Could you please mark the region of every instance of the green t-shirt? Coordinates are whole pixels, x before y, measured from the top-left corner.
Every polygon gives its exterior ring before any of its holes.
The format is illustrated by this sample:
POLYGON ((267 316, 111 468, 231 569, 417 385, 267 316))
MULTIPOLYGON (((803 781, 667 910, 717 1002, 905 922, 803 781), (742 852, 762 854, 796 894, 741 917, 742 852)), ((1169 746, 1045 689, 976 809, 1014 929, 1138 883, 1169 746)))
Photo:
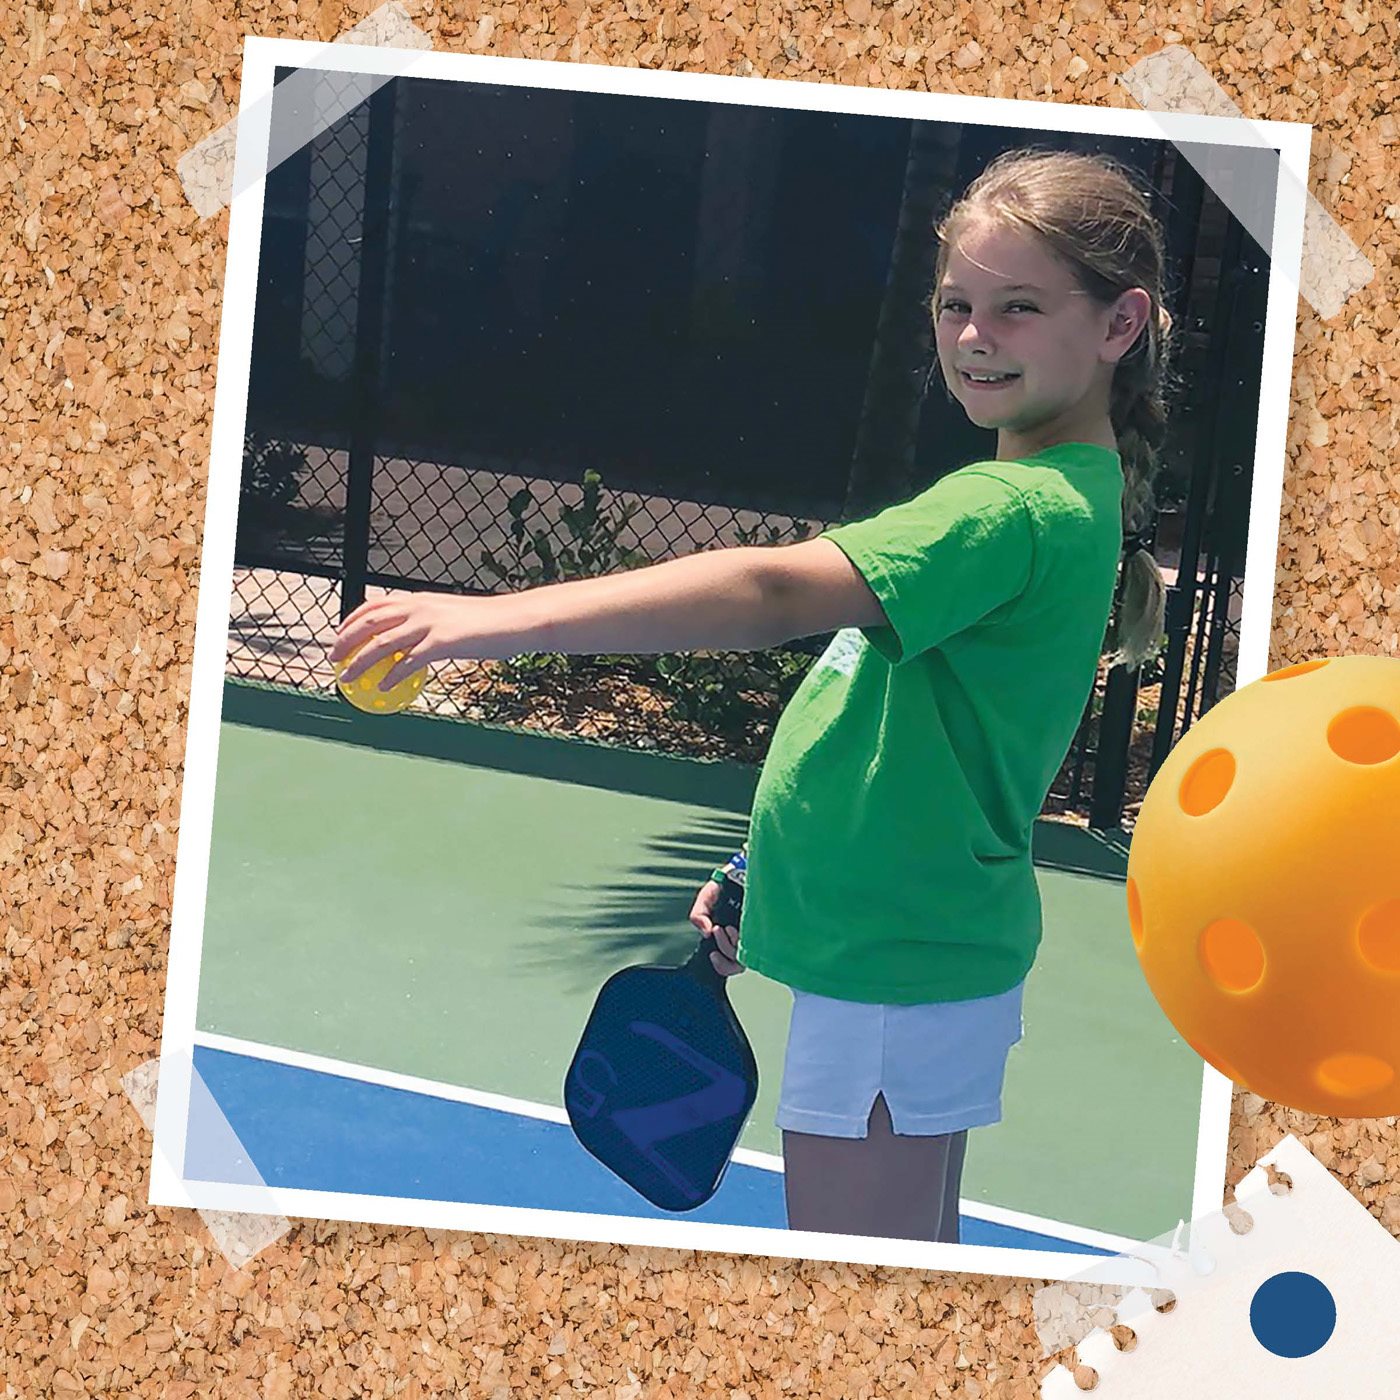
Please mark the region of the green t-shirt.
POLYGON ((793 988, 844 1000, 908 1004, 999 995, 1025 978, 1041 938, 1041 905, 1031 857, 1031 832, 1090 698, 1112 605, 1121 546, 1122 469, 1119 454, 1101 446, 1067 442, 1021 460, 977 462, 949 473, 912 499, 823 533, 852 560, 882 604, 890 625, 840 630, 801 683, 776 725, 754 796, 738 956, 746 966, 793 988))

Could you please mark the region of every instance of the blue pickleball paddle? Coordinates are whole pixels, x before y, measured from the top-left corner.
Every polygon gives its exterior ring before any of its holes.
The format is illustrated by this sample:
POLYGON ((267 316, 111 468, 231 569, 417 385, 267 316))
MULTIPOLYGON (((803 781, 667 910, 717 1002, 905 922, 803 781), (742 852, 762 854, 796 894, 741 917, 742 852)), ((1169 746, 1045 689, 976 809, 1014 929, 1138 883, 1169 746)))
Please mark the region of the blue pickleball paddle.
MULTIPOLYGON (((654 1205, 675 1213, 695 1209, 716 1193, 758 1091, 758 1070, 748 1039, 728 999, 724 978, 708 961, 714 940, 703 936, 690 959, 680 966, 638 965, 616 972, 601 988, 564 1080, 564 1104, 577 1139, 590 1154, 654 1205)), ((717 926, 737 926, 743 890, 736 882, 726 879, 711 918, 717 926)))

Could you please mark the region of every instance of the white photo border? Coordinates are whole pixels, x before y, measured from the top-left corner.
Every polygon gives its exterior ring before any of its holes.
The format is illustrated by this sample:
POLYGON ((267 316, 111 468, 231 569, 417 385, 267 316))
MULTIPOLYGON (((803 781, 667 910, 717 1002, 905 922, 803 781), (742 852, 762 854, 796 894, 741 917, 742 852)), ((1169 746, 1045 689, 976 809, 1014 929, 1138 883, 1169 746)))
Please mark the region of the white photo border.
MULTIPOLYGON (((194 1072, 195 1030, 252 341, 275 67, 280 66, 699 101, 1226 145, 1273 146, 1280 156, 1236 683, 1244 685, 1266 674, 1272 615, 1312 126, 1308 125, 996 98, 367 46, 245 37, 234 180, 222 306, 210 472, 208 483, 149 1200, 152 1206, 281 1213, 289 1217, 338 1220, 1042 1279, 1071 1279, 1085 1271, 1085 1254, 892 1240, 787 1230, 184 1180, 176 1164, 183 1162, 194 1072)), ((1231 1081, 1204 1065, 1191 1212, 1196 1217, 1219 1210, 1223 1199, 1231 1102, 1231 1081)), ((1122 1282, 1135 1282, 1142 1265, 1125 1257, 1122 1282)), ((1113 1282, 1113 1260, 1096 1266, 1095 1277, 1113 1282)))

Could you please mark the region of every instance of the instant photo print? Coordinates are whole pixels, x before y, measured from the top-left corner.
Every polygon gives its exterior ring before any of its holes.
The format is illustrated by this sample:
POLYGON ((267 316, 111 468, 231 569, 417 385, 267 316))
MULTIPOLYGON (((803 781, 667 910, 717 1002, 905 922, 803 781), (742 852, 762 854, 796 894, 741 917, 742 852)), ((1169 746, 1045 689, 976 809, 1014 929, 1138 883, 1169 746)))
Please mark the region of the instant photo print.
POLYGON ((1231 1086, 1174 1033, 1136 967, 1125 902, 1126 813, 1152 764, 1204 707, 1266 671, 1311 128, 1238 118, 249 37, 244 50, 230 191, 229 230, 150 1201, 172 1206, 1063 1280, 1220 1205, 1231 1086), (690 905, 712 868, 740 846, 781 687, 808 668, 839 665, 859 636, 822 636, 768 658, 694 657, 670 693, 690 697, 688 748, 647 729, 678 709, 643 708, 625 657, 570 669, 541 656, 438 667, 402 713, 366 714, 338 696, 328 653, 341 621, 365 601, 403 590, 487 595, 646 564, 723 546, 794 541, 911 495, 995 446, 937 387, 926 311, 935 219, 998 153, 1028 147, 1112 155, 1149 188, 1164 231, 1184 393, 1171 402, 1154 549, 1171 589, 1165 650, 1142 673, 1104 675, 1033 838, 1044 931, 1007 1070, 1001 1122, 969 1133, 957 1244, 790 1230, 786 1221, 777 1105, 791 995, 752 969, 726 987, 758 1066, 758 1095, 719 1187, 694 1210, 657 1207, 583 1149, 564 1110, 563 1079, 600 986, 629 964, 681 964, 696 944, 690 905), (741 703, 750 706, 747 745, 697 739, 741 703), (1128 740, 1148 691, 1160 718, 1146 748, 1128 740), (583 702, 612 718, 586 729, 566 715, 583 702))

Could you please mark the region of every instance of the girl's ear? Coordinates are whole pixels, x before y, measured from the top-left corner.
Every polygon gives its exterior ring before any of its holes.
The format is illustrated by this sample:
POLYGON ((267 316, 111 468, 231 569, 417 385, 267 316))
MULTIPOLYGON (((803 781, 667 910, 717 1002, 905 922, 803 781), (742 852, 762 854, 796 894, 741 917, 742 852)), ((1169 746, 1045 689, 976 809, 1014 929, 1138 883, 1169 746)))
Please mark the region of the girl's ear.
POLYGON ((1120 295, 1111 323, 1111 331, 1115 337, 1122 339, 1129 352, 1138 340, 1152 314, 1152 300, 1150 294, 1142 288, 1134 288, 1120 295))

